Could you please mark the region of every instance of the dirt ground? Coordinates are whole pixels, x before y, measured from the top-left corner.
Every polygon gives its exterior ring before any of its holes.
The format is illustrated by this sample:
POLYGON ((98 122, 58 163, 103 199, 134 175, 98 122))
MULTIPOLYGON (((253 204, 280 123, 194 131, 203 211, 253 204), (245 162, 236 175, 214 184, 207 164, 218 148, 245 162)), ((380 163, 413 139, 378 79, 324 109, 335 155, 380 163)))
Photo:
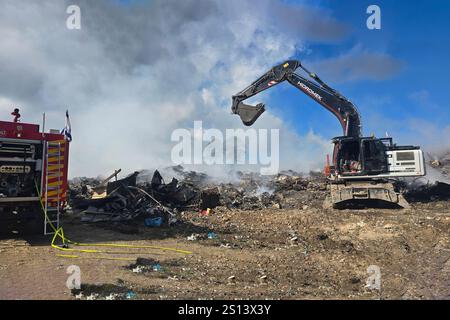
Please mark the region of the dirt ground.
POLYGON ((450 299, 450 201, 434 201, 427 203, 412 203, 412 210, 385 209, 341 210, 306 207, 302 209, 267 209, 251 211, 229 210, 221 206, 205 217, 196 212, 184 212, 177 224, 169 228, 150 228, 141 223, 130 225, 92 224, 81 223, 78 215, 66 215, 63 220, 65 234, 70 239, 85 243, 97 243, 101 242, 168 247, 192 251, 192 255, 157 249, 86 247, 106 251, 118 250, 123 253, 94 253, 62 252, 50 247, 50 239, 41 237, 29 239, 1 239, 0 244, 0 299, 122 299, 127 298, 138 299, 387 299, 450 299), (66 270, 69 265, 78 265, 81 271, 81 291, 71 291, 66 286, 67 275, 66 270), (366 288, 369 275, 367 270, 370 265, 379 266, 381 273, 381 290, 366 288), (115 257, 128 258, 134 261, 96 259, 100 257, 115 257), (55 254, 75 255, 81 258, 62 258, 55 254), (160 270, 152 270, 157 263, 160 270))

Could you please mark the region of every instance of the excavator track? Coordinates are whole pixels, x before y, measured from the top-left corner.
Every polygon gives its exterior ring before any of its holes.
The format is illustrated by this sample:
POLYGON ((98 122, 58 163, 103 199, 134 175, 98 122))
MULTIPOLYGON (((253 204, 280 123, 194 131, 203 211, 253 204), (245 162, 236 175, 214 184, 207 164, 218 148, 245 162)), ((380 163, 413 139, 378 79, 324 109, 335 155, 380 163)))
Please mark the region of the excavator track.
POLYGON ((356 181, 340 183, 330 183, 331 206, 335 209, 347 204, 355 204, 373 201, 379 201, 388 205, 398 206, 404 209, 409 209, 410 205, 400 193, 396 192, 392 183, 386 182, 356 181))

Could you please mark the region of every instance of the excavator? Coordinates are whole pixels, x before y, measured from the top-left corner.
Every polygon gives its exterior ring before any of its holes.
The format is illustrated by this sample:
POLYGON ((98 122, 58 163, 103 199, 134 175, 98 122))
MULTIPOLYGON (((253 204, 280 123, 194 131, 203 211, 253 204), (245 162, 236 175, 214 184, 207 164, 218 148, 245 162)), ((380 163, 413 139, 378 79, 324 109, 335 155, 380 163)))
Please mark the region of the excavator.
POLYGON ((424 155, 419 146, 399 146, 393 143, 392 137, 383 138, 367 137, 362 135, 361 117, 355 105, 340 93, 323 82, 316 74, 309 71, 298 60, 289 60, 272 68, 242 91, 232 97, 232 113, 239 115, 244 125, 251 126, 262 114, 265 110, 265 104, 259 103, 255 106, 243 103, 246 99, 286 81, 304 93, 333 114, 338 119, 344 134, 331 140, 334 146, 331 164, 328 155, 326 166, 324 171, 329 182, 331 202, 326 205, 335 208, 347 207, 349 205, 374 202, 401 208, 409 208, 409 204, 394 185, 399 178, 424 176, 426 173, 424 155), (306 75, 296 73, 297 69, 303 70, 306 75))

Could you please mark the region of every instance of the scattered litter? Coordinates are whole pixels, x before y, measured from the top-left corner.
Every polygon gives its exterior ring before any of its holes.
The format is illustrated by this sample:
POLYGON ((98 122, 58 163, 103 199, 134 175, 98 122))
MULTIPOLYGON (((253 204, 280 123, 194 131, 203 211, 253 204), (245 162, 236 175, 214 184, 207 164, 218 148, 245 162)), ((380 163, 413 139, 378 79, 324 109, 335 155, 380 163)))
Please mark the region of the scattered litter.
POLYGON ((207 216, 213 211, 209 208, 205 210, 201 210, 200 213, 202 216, 207 216))
POLYGON ((134 292, 130 291, 126 293, 126 299, 132 299, 136 297, 136 294, 134 292))
POLYGON ((137 258, 135 263, 130 265, 124 268, 131 270, 134 273, 144 273, 152 271, 160 271, 161 267, 158 261, 151 259, 144 258, 138 257, 140 258, 137 258))
POLYGON ((152 270, 156 272, 159 271, 161 271, 162 268, 161 268, 160 264, 155 264, 154 266, 153 264, 152 270))
POLYGON ((308 248, 305 247, 303 253, 306 257, 308 254, 308 248))
POLYGON ((97 300, 99 298, 99 294, 95 293, 93 293, 85 298, 87 299, 85 300, 97 300))
POLYGON ((209 240, 210 239, 216 239, 217 238, 217 234, 216 234, 213 232, 209 232, 207 236, 209 240))
POLYGON ((145 270, 145 266, 140 265, 132 269, 132 272, 135 273, 141 273, 145 270))
POLYGON ((75 295, 75 299, 79 300, 83 298, 84 296, 82 292, 80 292, 80 293, 75 295))
POLYGON ((197 234, 193 234, 187 237, 188 242, 189 241, 196 241, 198 237, 198 236, 197 234))
POLYGON ((118 294, 114 293, 111 294, 105 297, 105 300, 116 300, 117 298, 121 298, 120 297, 118 294))

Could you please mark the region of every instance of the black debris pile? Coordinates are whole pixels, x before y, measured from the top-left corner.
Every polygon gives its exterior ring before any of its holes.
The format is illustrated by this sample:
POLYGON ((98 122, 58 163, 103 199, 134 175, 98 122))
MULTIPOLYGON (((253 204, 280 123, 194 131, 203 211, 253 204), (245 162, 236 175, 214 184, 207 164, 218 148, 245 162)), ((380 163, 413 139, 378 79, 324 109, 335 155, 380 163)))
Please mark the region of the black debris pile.
POLYGON ((201 172, 191 171, 187 171, 180 165, 171 167, 170 168, 172 171, 180 176, 183 183, 192 187, 194 187, 198 189, 204 188, 211 184, 213 180, 206 174, 201 172))
MULTIPOLYGON (((277 175, 265 176, 259 174, 236 172, 232 181, 228 182, 221 182, 203 173, 192 171, 185 171, 182 166, 169 167, 169 172, 174 175, 168 183, 157 169, 151 174, 147 171, 135 173, 124 179, 107 183, 104 191, 92 181, 92 192, 84 193, 78 182, 71 192, 73 209, 82 209, 84 213, 83 221, 129 221, 143 216, 148 226, 157 226, 163 224, 169 224, 174 221, 177 213, 185 210, 202 211, 220 206, 244 210, 257 210, 267 208, 302 208, 306 205, 318 205, 324 200, 327 193, 327 185, 325 177, 320 174, 311 174, 306 177, 294 171, 283 172, 277 175)), ((167 177, 167 167, 164 172, 167 177)))
POLYGON ((395 183, 396 191, 403 193, 406 200, 411 203, 430 203, 436 201, 446 201, 450 200, 450 150, 440 152, 439 154, 427 154, 428 161, 427 162, 427 174, 422 178, 411 180, 400 180, 395 183))
POLYGON ((257 188, 255 191, 251 185, 248 189, 244 186, 237 186, 233 184, 229 183, 227 184, 222 184, 218 187, 220 195, 220 204, 229 208, 236 208, 244 210, 251 210, 262 209, 270 207, 276 207, 281 208, 280 201, 281 200, 277 195, 270 191, 262 191, 265 189, 258 190, 257 188))
POLYGON ((169 207, 174 208, 183 209, 183 208, 196 206, 199 200, 200 193, 200 189, 195 187, 184 181, 180 182, 178 179, 174 178, 168 183, 165 182, 158 170, 155 170, 150 182, 146 184, 142 187, 156 199, 169 207))
POLYGON ((445 201, 450 200, 450 185, 442 182, 437 182, 433 184, 425 184, 415 188, 410 189, 406 192, 405 197, 409 202, 423 202, 440 201, 438 200, 445 201))
POLYGON ((272 176, 262 176, 254 173, 250 174, 241 174, 239 183, 228 183, 219 185, 219 189, 221 204, 229 208, 236 208, 244 210, 254 210, 268 208, 301 208, 305 205, 317 202, 320 203, 325 199, 327 192, 327 183, 324 176, 317 174, 304 177, 297 173, 292 171, 288 171, 272 176))
POLYGON ((220 191, 218 187, 209 187, 211 188, 206 188, 201 191, 200 196, 199 209, 202 210, 206 210, 209 208, 214 208, 220 205, 221 204, 220 199, 220 191))
POLYGON ((169 225, 175 221, 175 215, 171 209, 165 206, 144 189, 137 186, 136 181, 139 172, 136 172, 123 179, 107 183, 105 192, 95 197, 87 198, 78 196, 72 200, 72 207, 83 212, 82 221, 89 222, 101 222, 108 221, 113 222, 133 220, 137 218, 144 218, 147 226, 154 226, 169 225))
POLYGON ((302 208, 306 202, 316 199, 321 202, 325 197, 327 183, 322 173, 311 172, 306 178, 299 173, 291 170, 284 171, 277 175, 263 175, 253 172, 243 172, 239 171, 229 174, 230 178, 228 182, 211 177, 204 173, 186 170, 181 166, 164 168, 164 173, 171 173, 177 177, 167 184, 157 170, 152 177, 147 173, 147 181, 145 189, 156 198, 170 207, 176 207, 181 210, 187 209, 204 210, 218 206, 222 206, 244 210, 255 210, 267 208, 302 208))

